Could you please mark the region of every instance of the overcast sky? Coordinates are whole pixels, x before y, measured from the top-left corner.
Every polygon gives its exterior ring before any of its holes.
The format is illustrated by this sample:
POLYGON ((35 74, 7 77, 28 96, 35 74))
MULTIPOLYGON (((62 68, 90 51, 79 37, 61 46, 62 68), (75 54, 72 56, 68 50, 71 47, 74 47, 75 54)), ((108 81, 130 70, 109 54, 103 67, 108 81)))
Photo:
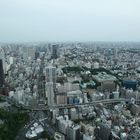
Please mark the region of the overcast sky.
POLYGON ((140 41, 140 0, 0 0, 0 42, 20 42, 25 41, 23 42, 38 41, 140 41))

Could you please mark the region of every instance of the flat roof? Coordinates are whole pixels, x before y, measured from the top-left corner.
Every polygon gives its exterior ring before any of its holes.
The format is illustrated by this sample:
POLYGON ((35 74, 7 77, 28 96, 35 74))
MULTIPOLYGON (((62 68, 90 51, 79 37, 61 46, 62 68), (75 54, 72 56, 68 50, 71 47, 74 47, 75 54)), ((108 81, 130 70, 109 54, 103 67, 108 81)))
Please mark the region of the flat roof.
POLYGON ((109 74, 102 73, 100 73, 97 75, 92 76, 99 82, 110 81, 114 81, 118 79, 114 76, 109 74))

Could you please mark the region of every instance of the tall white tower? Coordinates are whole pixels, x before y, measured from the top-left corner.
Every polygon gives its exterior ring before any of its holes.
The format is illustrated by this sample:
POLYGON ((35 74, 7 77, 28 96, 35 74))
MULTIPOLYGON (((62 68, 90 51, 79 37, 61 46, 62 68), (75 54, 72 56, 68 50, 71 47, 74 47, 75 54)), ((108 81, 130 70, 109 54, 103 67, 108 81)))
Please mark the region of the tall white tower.
POLYGON ((48 68, 47 66, 45 71, 46 81, 46 95, 48 98, 48 106, 53 107, 55 100, 55 95, 54 95, 56 87, 56 68, 52 66, 48 66, 48 68))
POLYGON ((48 106, 52 108, 54 104, 54 93, 53 86, 53 82, 47 82, 46 85, 46 92, 48 99, 48 106))
POLYGON ((52 66, 48 66, 47 68, 46 66, 46 81, 49 82, 53 82, 54 85, 56 82, 56 68, 52 66))

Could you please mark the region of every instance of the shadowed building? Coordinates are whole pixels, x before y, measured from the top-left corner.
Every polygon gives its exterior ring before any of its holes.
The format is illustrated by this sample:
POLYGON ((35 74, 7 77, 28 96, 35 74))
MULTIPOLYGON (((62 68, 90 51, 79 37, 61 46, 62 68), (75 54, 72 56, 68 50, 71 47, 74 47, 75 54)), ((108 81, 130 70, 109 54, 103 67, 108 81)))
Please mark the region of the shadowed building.
POLYGON ((58 57, 58 47, 59 45, 57 43, 56 45, 52 45, 52 59, 57 59, 58 57))
POLYGON ((123 86, 127 89, 131 89, 136 90, 137 86, 137 81, 133 80, 124 80, 123 82, 123 86))
POLYGON ((2 93, 2 89, 4 85, 4 73, 3 66, 2 59, 0 59, 0 93, 2 93))

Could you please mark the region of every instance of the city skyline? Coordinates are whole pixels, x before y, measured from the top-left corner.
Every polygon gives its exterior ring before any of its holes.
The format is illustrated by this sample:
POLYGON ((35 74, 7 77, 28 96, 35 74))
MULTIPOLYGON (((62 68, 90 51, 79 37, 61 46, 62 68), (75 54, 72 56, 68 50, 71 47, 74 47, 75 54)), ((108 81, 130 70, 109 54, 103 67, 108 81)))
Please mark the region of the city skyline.
POLYGON ((39 44, 31 43, 28 44, 24 43, 18 44, 10 43, 0 45, 0 131, 0 139, 5 140, 27 140, 38 139, 67 140, 127 140, 140 140, 140 119, 139 121, 140 113, 140 43, 106 43, 103 42, 99 43, 37 43, 39 44))

